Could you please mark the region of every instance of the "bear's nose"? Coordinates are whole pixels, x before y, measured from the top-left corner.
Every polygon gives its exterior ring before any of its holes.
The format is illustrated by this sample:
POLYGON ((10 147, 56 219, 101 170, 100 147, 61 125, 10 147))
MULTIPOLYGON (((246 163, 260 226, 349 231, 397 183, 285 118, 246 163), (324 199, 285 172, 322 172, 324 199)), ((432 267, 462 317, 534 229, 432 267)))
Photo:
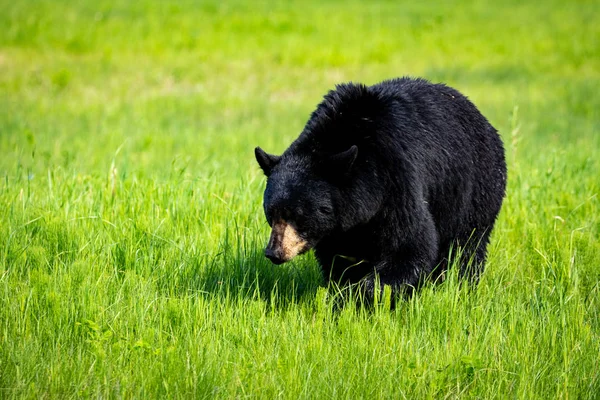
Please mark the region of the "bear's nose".
POLYGON ((265 251, 265 256, 273 263, 277 265, 282 264, 284 261, 281 256, 279 252, 274 250, 270 248, 266 248, 265 251))

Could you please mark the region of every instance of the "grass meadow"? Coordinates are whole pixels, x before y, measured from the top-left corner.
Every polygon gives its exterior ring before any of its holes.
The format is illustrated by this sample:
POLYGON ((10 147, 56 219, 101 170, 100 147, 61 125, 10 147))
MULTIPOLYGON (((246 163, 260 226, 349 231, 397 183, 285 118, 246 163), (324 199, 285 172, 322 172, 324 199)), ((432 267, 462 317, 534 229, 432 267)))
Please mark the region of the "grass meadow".
POLYGON ((369 1, 214 1, 0 0, 0 398, 354 398, 600 399, 600 10, 597 1, 369 1), (262 256, 269 232, 261 206, 265 181, 252 155, 255 145, 278 154, 298 135, 313 108, 336 83, 352 80, 369 84, 401 75, 421 76, 456 87, 470 98, 500 131, 506 145, 509 176, 507 197, 493 236, 486 270, 476 289, 459 285, 453 272, 442 285, 426 287, 391 311, 385 301, 368 311, 351 301, 340 309, 336 289, 326 287, 311 253, 281 266, 274 266, 262 256))

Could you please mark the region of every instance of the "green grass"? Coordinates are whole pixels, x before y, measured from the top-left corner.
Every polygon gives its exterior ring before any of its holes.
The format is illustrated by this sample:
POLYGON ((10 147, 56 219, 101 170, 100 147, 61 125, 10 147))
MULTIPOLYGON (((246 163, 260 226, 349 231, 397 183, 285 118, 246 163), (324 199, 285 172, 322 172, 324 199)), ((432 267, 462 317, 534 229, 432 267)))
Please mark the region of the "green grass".
POLYGON ((0 397, 51 398, 86 397, 163 398, 167 397, 354 398, 598 398, 600 394, 600 95, 600 11, 596 1, 410 2, 222 2, 0 1, 0 397), (255 145, 279 153, 295 138, 322 95, 340 81, 373 82, 400 75, 414 75, 448 83, 468 95, 498 129, 505 140, 509 172, 508 194, 493 236, 487 268, 477 289, 457 285, 454 273, 442 286, 429 286, 391 312, 383 303, 369 312, 352 303, 337 308, 336 291, 325 287, 312 254, 281 266, 272 266, 261 254, 269 233, 261 208, 264 180, 252 156, 255 145))

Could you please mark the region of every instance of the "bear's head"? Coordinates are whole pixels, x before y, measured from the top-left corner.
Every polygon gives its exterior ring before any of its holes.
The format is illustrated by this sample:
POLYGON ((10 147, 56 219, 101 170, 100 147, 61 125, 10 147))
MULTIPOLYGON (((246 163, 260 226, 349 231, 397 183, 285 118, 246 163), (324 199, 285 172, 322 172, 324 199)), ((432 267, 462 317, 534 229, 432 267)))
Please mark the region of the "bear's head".
POLYGON ((340 201, 340 187, 344 182, 343 177, 348 173, 358 154, 357 146, 352 146, 345 151, 331 155, 323 155, 318 157, 285 153, 281 156, 270 155, 257 146, 255 150, 256 160, 267 177, 267 182, 263 204, 266 218, 272 230, 264 255, 276 264, 284 263, 314 247, 321 239, 335 231, 339 227, 340 201))

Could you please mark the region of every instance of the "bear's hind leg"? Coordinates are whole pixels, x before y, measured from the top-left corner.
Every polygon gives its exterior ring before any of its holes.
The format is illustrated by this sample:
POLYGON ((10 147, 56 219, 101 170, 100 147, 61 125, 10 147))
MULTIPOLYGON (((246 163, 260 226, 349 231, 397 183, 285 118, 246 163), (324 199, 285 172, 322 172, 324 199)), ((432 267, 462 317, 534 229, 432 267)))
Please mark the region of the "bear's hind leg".
POLYGON ((457 241, 458 249, 460 255, 459 266, 460 264, 459 275, 460 279, 466 279, 473 283, 477 283, 481 274, 484 269, 487 256, 487 246, 489 242, 490 234, 490 228, 483 228, 475 231, 466 239, 457 241))

